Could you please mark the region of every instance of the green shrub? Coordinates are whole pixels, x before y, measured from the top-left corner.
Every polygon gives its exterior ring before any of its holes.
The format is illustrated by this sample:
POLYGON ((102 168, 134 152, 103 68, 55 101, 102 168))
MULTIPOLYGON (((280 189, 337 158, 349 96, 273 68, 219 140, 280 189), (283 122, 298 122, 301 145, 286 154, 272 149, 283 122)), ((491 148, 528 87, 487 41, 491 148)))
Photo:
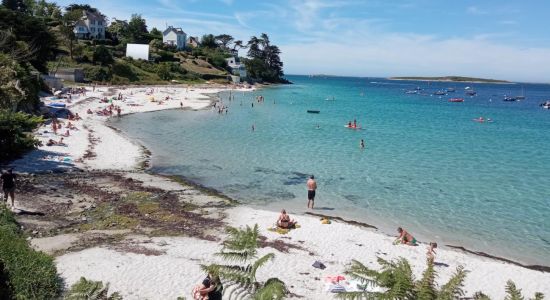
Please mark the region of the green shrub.
POLYGON ((130 81, 135 81, 139 80, 138 76, 135 74, 130 65, 124 62, 115 62, 112 66, 112 74, 115 75, 126 78, 130 81))
POLYGON ((172 75, 170 71, 171 68, 169 63, 163 62, 164 63, 159 63, 157 69, 157 74, 160 78, 164 80, 168 80, 172 79, 172 75))
POLYGON ((116 85, 120 85, 129 84, 130 82, 130 80, 128 78, 119 76, 117 75, 113 75, 112 80, 111 78, 111 83, 116 85))
POLYGON ((108 81, 111 79, 112 75, 109 69, 105 67, 95 66, 88 66, 84 68, 84 70, 85 78, 91 81, 99 82, 103 82, 108 81))
POLYGON ((110 64, 114 61, 112 56, 109 50, 105 46, 101 45, 98 45, 94 50, 93 55, 93 59, 94 63, 98 63, 104 66, 110 64))
POLYGON ((20 112, 15 113, 8 110, 0 110, 0 161, 3 161, 15 158, 19 156, 25 152, 35 148, 40 142, 34 138, 31 133, 43 120, 39 117, 38 117, 20 112))
POLYGON ((61 282, 59 279, 53 258, 41 252, 36 251, 31 248, 19 229, 12 213, 5 208, 0 208, 0 261, 4 264, 3 273, 8 279, 7 286, 14 299, 55 299, 59 296, 61 289, 61 282))

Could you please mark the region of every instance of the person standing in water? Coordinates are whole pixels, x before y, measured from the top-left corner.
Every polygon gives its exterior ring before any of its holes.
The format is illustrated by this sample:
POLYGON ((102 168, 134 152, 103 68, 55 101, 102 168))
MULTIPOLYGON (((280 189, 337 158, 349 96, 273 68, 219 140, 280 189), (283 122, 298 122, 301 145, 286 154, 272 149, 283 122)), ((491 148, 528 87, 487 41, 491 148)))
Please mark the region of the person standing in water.
POLYGON ((307 207, 313 209, 314 207, 314 200, 316 192, 317 186, 316 182, 314 179, 314 175, 311 175, 308 181, 307 180, 308 198, 308 202, 307 207), (311 207, 310 205, 311 203, 311 207))
POLYGON ((360 148, 363 149, 365 148, 364 140, 362 138, 360 141, 360 148))

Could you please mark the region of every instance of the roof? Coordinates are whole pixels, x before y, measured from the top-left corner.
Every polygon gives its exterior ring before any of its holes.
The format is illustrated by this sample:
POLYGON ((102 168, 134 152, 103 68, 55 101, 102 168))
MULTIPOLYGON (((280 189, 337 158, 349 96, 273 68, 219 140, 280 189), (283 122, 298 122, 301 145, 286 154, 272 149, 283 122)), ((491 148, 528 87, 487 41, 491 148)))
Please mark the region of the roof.
POLYGON ((87 10, 83 11, 83 18, 86 18, 92 20, 92 19, 99 20, 105 20, 105 18, 101 13, 97 12, 95 12, 85 11, 87 10))
POLYGON ((165 30, 163 31, 163 35, 167 35, 168 33, 173 32, 177 34, 183 34, 187 35, 186 34, 182 29, 183 28, 175 28, 171 26, 170 26, 165 30))

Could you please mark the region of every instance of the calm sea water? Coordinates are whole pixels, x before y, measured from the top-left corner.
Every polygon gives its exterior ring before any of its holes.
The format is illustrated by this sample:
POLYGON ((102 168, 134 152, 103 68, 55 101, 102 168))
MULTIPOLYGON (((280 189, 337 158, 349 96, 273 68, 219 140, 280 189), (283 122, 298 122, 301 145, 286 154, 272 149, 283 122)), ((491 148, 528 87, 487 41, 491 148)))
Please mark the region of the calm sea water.
POLYGON ((315 174, 319 187, 316 202, 318 212, 356 218, 378 226, 385 232, 393 234, 398 225, 403 226, 424 241, 433 240, 512 258, 528 263, 549 264, 550 254, 550 111, 540 109, 539 104, 550 97, 550 85, 520 84, 513 85, 409 82, 370 78, 310 78, 303 76, 288 76, 296 84, 268 88, 249 93, 236 92, 231 102, 226 92, 219 96, 229 108, 229 114, 220 115, 211 110, 199 111, 165 111, 127 116, 113 123, 153 151, 153 172, 182 175, 251 205, 276 210, 284 207, 293 211, 305 211, 306 199, 305 181, 308 174, 315 174), (403 92, 418 86, 427 94, 449 87, 457 88, 447 96, 410 95, 403 92), (523 90, 527 99, 520 102, 502 102, 504 94, 521 95, 523 90), (355 118, 364 130, 349 130, 343 126, 355 118), (464 95, 466 85, 472 87, 479 93, 474 98, 464 95), (493 123, 479 123, 471 120, 481 116, 492 119, 493 123), (450 97, 464 97, 464 103, 448 103, 450 97), (253 101, 256 95, 263 95, 266 101, 260 104, 253 101), (359 149, 360 138, 365 140, 366 149, 359 149), (310 109, 319 110, 319 114, 305 113, 310 109))

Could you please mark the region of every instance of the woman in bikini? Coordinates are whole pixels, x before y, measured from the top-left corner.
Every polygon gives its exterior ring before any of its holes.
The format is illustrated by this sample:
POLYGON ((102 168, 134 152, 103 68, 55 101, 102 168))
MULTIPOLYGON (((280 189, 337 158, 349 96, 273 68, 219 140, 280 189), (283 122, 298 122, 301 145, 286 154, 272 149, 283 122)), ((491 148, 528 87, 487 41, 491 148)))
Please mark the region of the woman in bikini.
POLYGON ((281 213, 277 221, 277 225, 278 227, 286 229, 294 227, 297 222, 293 220, 291 220, 289 215, 287 214, 285 209, 282 209, 281 213))

